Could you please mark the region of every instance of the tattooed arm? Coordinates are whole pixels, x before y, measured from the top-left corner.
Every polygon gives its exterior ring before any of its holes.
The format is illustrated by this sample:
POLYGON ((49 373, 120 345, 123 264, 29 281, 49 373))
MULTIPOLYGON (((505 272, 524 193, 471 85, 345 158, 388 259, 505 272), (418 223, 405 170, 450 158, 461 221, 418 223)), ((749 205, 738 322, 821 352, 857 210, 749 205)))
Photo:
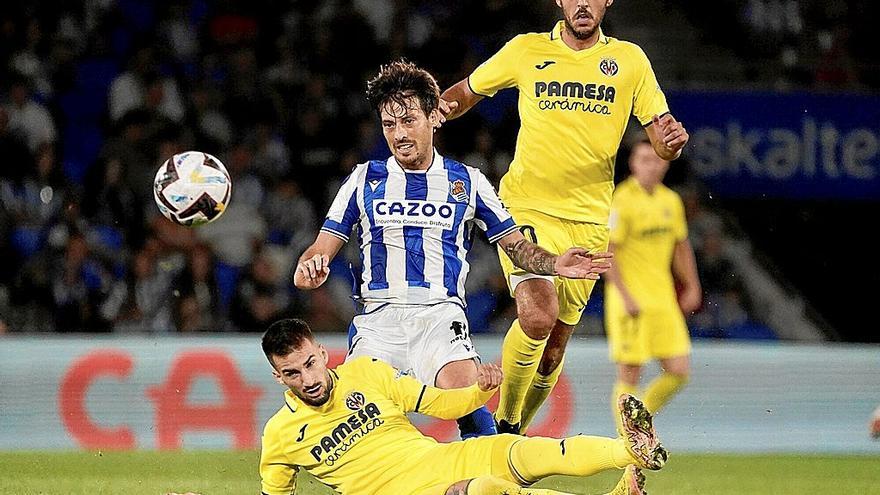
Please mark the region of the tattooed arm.
POLYGON ((514 265, 531 273, 539 275, 557 275, 569 278, 583 278, 597 280, 599 276, 610 268, 610 259, 612 255, 606 252, 596 253, 590 253, 583 248, 573 247, 561 255, 554 255, 536 244, 527 240, 520 231, 514 231, 497 241, 514 265))
POLYGON ((537 275, 557 275, 555 265, 557 257, 536 244, 528 241, 520 231, 515 231, 499 240, 499 244, 515 266, 537 275))

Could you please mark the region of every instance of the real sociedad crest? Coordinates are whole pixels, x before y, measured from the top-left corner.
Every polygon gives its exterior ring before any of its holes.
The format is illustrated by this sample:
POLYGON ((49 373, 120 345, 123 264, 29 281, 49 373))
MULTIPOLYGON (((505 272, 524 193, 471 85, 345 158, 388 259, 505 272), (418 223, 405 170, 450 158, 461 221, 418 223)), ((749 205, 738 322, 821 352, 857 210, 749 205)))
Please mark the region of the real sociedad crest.
POLYGON ((618 73, 619 69, 617 62, 614 59, 606 58, 601 60, 599 67, 604 74, 608 76, 613 76, 618 73))
POLYGON ((363 394, 357 391, 353 391, 346 397, 345 402, 346 406, 351 410, 356 411, 364 407, 365 403, 365 398, 363 394))
POLYGON ((460 180, 450 181, 450 195, 458 201, 461 202, 468 202, 469 197, 463 181, 459 179, 460 180))

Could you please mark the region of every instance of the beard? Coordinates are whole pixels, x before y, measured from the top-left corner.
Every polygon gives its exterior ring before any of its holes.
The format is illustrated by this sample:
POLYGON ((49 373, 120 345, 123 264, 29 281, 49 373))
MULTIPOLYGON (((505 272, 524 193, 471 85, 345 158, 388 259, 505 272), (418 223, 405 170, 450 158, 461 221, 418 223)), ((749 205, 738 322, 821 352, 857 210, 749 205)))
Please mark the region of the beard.
POLYGON ((581 30, 577 30, 572 22, 578 13, 576 11, 571 19, 563 15, 564 22, 566 30, 578 40, 584 40, 588 39, 594 35, 601 25, 604 15, 600 17, 593 16, 595 23, 594 27, 581 30))
POLYGON ((314 398, 307 396, 304 392, 300 393, 295 390, 292 387, 291 390, 301 401, 310 406, 315 407, 319 407, 325 404, 329 400, 332 390, 332 386, 328 380, 327 384, 323 387, 324 391, 320 396, 314 398))

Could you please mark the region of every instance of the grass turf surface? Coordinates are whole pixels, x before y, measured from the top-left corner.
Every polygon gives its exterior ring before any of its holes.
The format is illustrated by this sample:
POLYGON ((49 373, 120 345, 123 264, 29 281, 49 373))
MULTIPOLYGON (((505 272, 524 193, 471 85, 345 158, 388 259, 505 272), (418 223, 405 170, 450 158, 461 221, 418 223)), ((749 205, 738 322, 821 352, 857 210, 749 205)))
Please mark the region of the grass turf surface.
MULTIPOLYGON (((258 453, 250 451, 235 452, 192 451, 188 452, 63 452, 30 452, 0 453, 0 494, 30 495, 163 494, 169 491, 193 491, 205 494, 259 494, 259 482, 257 473, 258 453)), ((722 455, 678 455, 673 455, 663 472, 648 473, 648 490, 651 495, 694 494, 726 495, 759 494, 851 493, 880 495, 879 456, 722 455)), ((553 477, 535 486, 558 489, 578 494, 597 494, 611 490, 619 476, 619 472, 608 472, 589 478, 553 477)), ((325 495, 334 493, 305 475, 300 477, 297 495, 325 495)))

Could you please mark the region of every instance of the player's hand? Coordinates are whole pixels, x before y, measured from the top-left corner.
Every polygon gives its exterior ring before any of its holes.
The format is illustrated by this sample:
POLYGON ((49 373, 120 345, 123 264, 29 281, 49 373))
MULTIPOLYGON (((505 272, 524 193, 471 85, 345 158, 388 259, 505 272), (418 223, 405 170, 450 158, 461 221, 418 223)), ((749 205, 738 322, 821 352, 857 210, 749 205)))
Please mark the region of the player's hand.
POLYGON ((447 120, 447 116, 451 113, 458 109, 459 105, 458 101, 448 101, 440 98, 438 105, 438 109, 440 114, 437 127, 439 128, 447 120))
POLYGON ((485 392, 498 388, 503 380, 503 374, 500 367, 491 363, 477 365, 478 374, 477 383, 480 389, 485 392))
POLYGON ((296 287, 302 289, 315 289, 324 283, 329 276, 330 272, 329 265, 329 256, 321 254, 315 254, 314 256, 300 262, 297 266, 294 277, 294 282, 296 287))
POLYGON ((557 275, 568 278, 598 280, 601 274, 611 268, 611 259, 614 253, 606 252, 591 253, 585 249, 578 247, 573 247, 557 257, 554 265, 554 269, 557 275))
POLYGON ((689 140, 689 135, 683 125, 674 118, 671 114, 667 113, 661 117, 654 115, 652 119, 653 124, 658 131, 664 147, 666 148, 670 155, 677 155, 682 150, 689 140))
POLYGON ((681 311, 685 316, 690 315, 699 309, 702 302, 702 295, 699 290, 689 288, 683 291, 679 296, 678 301, 681 311))

